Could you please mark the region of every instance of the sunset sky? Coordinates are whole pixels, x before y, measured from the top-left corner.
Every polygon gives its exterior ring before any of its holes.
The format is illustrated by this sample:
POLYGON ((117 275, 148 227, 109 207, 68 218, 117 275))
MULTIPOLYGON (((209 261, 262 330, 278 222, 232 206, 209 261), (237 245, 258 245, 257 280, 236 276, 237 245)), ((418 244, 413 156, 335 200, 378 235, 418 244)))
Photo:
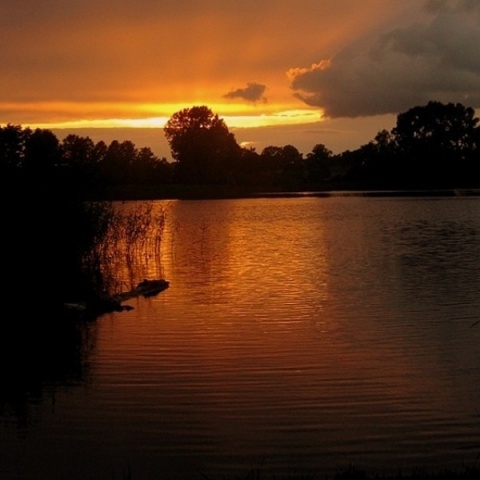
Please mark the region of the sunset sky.
POLYGON ((255 147, 259 152, 266 146, 292 144, 305 154, 320 142, 336 153, 357 148, 371 140, 377 132, 394 126, 397 114, 432 100, 461 103, 480 110, 480 0, 81 0, 0 0, 0 125, 12 124, 52 129, 60 139, 70 132, 89 136, 94 140, 132 140, 138 147, 149 146, 157 155, 171 158, 161 127, 174 112, 197 105, 206 105, 223 118, 239 143, 255 147))

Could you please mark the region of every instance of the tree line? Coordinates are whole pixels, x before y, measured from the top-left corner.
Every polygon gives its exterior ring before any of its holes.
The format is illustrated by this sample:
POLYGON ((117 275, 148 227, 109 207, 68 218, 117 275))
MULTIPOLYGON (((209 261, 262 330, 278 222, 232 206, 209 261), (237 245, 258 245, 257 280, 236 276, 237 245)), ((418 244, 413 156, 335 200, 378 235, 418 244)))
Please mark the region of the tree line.
POLYGON ((196 106, 184 109, 174 114, 165 125, 163 132, 170 146, 173 162, 157 157, 148 147, 138 148, 131 141, 93 142, 90 138, 71 134, 60 141, 50 130, 25 128, 11 124, 0 128, 0 166, 4 187, 13 188, 25 183, 43 184, 55 189, 79 192, 87 196, 102 196, 107 191, 114 195, 140 195, 147 190, 154 196, 175 192, 175 186, 224 188, 244 192, 267 191, 319 190, 341 188, 431 188, 480 187, 480 126, 474 110, 461 104, 431 102, 423 106, 417 106, 397 116, 396 126, 390 131, 382 130, 368 143, 355 150, 334 154, 323 144, 316 144, 308 154, 302 155, 294 145, 268 146, 261 151, 240 146, 224 121, 207 106, 196 106))
POLYGON ((23 128, 19 125, 9 124, 0 129, 0 170, 5 189, 12 189, 27 184, 44 184, 62 190, 80 192, 86 195, 98 195, 104 190, 114 186, 132 184, 140 186, 167 183, 171 180, 171 166, 165 158, 158 158, 149 147, 137 148, 132 141, 112 141, 108 146, 104 141, 94 142, 89 138, 71 134, 60 141, 53 132, 47 129, 38 129, 23 128))

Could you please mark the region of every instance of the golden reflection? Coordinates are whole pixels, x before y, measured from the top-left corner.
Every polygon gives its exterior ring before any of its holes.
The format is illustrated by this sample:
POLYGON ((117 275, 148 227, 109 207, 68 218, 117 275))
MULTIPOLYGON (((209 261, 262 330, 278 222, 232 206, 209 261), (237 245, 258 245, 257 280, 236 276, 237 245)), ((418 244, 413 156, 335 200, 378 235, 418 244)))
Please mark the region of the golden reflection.
MULTIPOLYGON (((199 433, 218 440, 225 452, 230 446, 221 439, 235 437, 235 444, 250 445, 251 451, 264 453, 264 445, 281 450, 287 432, 298 437, 298 450, 333 453, 354 448, 383 456, 386 441, 401 454, 413 444, 429 448, 429 442, 451 442, 450 429, 464 436, 470 427, 455 424, 452 415, 476 412, 476 384, 464 385, 459 379, 460 366, 468 366, 466 359, 451 359, 450 353, 465 344, 470 351, 476 343, 468 339, 472 332, 454 332, 448 321, 448 334, 439 339, 436 334, 445 332, 435 323, 438 312, 418 312, 409 301, 401 302, 404 280, 397 270, 395 259, 404 250, 378 226, 374 203, 351 198, 302 198, 213 201, 184 201, 162 202, 168 220, 162 242, 161 264, 171 288, 146 301, 137 298, 134 311, 114 314, 112 323, 103 322, 98 346, 107 362, 104 376, 117 375, 132 386, 133 411, 144 409, 159 416, 162 430, 173 414, 180 423, 171 427, 189 434, 171 438, 190 438, 199 433)), ((396 207, 390 203, 380 210, 381 223, 397 225, 399 216, 406 214, 403 203, 396 207)))
MULTIPOLYGON (((363 296, 368 286, 365 282, 390 276, 383 256, 370 256, 367 272, 358 271, 357 259, 369 251, 369 242, 375 241, 381 246, 381 239, 367 229, 363 219, 357 217, 348 223, 348 231, 331 230, 331 222, 323 200, 307 198, 298 200, 276 200, 274 212, 269 200, 217 202, 175 202, 170 213, 179 223, 170 233, 170 245, 164 252, 164 267, 173 289, 179 288, 185 314, 183 323, 172 321, 168 328, 182 336, 191 334, 196 337, 191 355, 213 379, 228 381, 218 364, 232 364, 255 375, 265 375, 264 382, 272 382, 273 373, 282 371, 282 386, 299 390, 305 387, 306 378, 341 378, 339 389, 331 392, 333 404, 350 405, 356 401, 367 404, 354 407, 369 415, 403 414, 407 408, 444 410, 452 407, 444 397, 428 398, 429 392, 449 387, 431 373, 439 368, 438 351, 424 351, 416 335, 422 334, 420 329, 402 321, 392 304, 390 289, 372 285, 369 299, 363 296), (349 385, 348 395, 340 389, 342 385, 349 385), (322 212, 320 216, 312 215, 316 208, 322 212), (209 312, 205 319, 202 312, 209 312)), ((326 401, 323 391, 316 388, 305 393, 320 404, 326 401)), ((282 399, 289 395, 275 391, 282 399)))

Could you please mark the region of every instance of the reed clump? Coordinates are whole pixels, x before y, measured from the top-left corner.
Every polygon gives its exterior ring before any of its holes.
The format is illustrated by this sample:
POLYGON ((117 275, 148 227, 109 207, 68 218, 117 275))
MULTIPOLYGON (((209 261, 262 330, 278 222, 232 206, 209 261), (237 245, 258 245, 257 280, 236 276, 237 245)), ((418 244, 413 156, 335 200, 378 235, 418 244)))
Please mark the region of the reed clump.
POLYGON ((144 278, 161 276, 161 245, 166 222, 166 209, 160 205, 155 205, 151 202, 141 202, 130 205, 109 203, 100 203, 89 205, 90 212, 95 220, 94 226, 92 247, 84 252, 83 259, 83 268, 95 283, 97 291, 102 295, 111 295, 118 294, 123 289, 130 289, 144 278))

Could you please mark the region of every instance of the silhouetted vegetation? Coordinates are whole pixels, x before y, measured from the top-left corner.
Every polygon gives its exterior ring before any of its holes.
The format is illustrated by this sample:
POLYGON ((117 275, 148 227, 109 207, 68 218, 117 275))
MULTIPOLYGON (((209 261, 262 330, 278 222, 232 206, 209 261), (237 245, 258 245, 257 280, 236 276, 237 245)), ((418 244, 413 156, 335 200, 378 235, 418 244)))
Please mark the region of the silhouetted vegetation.
POLYGON ((480 126, 474 110, 461 104, 431 102, 424 106, 417 106, 397 116, 396 126, 390 131, 382 130, 368 143, 355 150, 334 154, 323 144, 315 144, 310 152, 303 156, 294 145, 268 146, 260 152, 239 146, 226 124, 206 106, 196 106, 176 112, 166 124, 163 131, 171 148, 172 162, 154 155, 148 147, 138 148, 130 141, 112 141, 108 146, 102 141, 95 143, 87 137, 69 135, 60 142, 51 131, 38 129, 33 130, 10 124, 0 129, 0 170, 3 190, 12 192, 32 180, 38 188, 42 183, 60 194, 67 191, 88 199, 169 198, 192 196, 246 196, 260 192, 304 191, 346 189, 413 189, 480 188, 480 126))
POLYGON ((31 405, 44 400, 44 385, 64 386, 82 383, 88 374, 89 354, 95 346, 95 322, 88 322, 98 318, 101 314, 119 307, 115 295, 129 290, 142 279, 148 264, 147 254, 155 261, 159 260, 162 235, 165 221, 163 210, 153 212, 150 203, 122 212, 110 202, 97 202, 85 201, 75 193, 60 192, 46 177, 39 185, 31 179, 3 198, 1 214, 3 235, 2 270, 4 280, 2 287, 6 303, 3 308, 0 341, 0 374, 3 382, 0 391, 0 413, 9 410, 17 419, 21 427, 30 423, 31 405), (124 275, 121 282, 118 276, 119 270, 124 275))
MULTIPOLYGON (((100 251, 105 251, 105 243, 113 243, 113 229, 120 235, 130 235, 124 226, 127 220, 121 218, 108 201, 94 202, 95 200, 108 198, 110 189, 133 183, 138 187, 161 183, 171 174, 166 159, 159 159, 147 148, 137 149, 132 142, 113 142, 108 146, 103 142, 94 143, 90 138, 69 135, 61 142, 48 130, 23 128, 14 124, 0 128, 0 164, 2 200, 2 225, 4 234, 5 270, 8 290, 24 310, 30 305, 40 306, 50 312, 63 301, 85 300, 107 292, 111 286, 99 272, 100 251), (35 272, 48 273, 49 282, 36 283, 35 272), (26 288, 30 302, 25 302, 26 288)), ((135 216, 136 228, 142 227, 150 212, 135 216)), ((118 249, 118 237, 115 241, 118 249)))
POLYGON ((225 124, 208 107, 195 107, 177 112, 166 125, 165 134, 170 144, 175 161, 172 166, 177 175, 176 180, 180 182, 206 186, 218 185, 230 187, 231 194, 265 192, 348 189, 421 189, 476 188, 480 187, 480 128, 473 109, 459 104, 445 104, 431 101, 427 105, 415 107, 397 116, 397 125, 390 131, 380 131, 372 141, 356 150, 334 155, 324 144, 316 144, 305 157, 292 145, 265 147, 260 154, 253 149, 246 149, 238 146, 225 124))
POLYGON ((182 110, 174 114, 167 123, 163 131, 171 148, 172 156, 176 161, 175 170, 175 179, 178 183, 193 184, 209 184, 218 185, 231 183, 235 178, 241 150, 232 134, 222 119, 205 106, 182 110))
POLYGON ((426 106, 413 108, 398 116, 396 126, 389 132, 385 130, 378 133, 374 140, 354 152, 344 154, 345 158, 350 158, 351 166, 347 175, 352 180, 374 187, 407 188, 433 188, 476 187, 480 186, 480 134, 479 119, 474 116, 475 111, 460 104, 444 104, 437 102, 429 102, 426 106))
POLYGON ((165 158, 159 159, 148 147, 138 148, 130 141, 119 142, 114 140, 108 146, 102 141, 95 143, 89 138, 70 134, 60 142, 50 130, 22 128, 18 125, 10 125, 0 128, 0 169, 3 191, 14 193, 18 188, 22 189, 32 179, 35 187, 44 184, 50 189, 54 188, 57 194, 62 195, 66 194, 70 197, 74 194, 82 198, 97 199, 111 198, 116 196, 113 190, 134 184, 138 188, 156 187, 171 182, 172 168, 165 158))

